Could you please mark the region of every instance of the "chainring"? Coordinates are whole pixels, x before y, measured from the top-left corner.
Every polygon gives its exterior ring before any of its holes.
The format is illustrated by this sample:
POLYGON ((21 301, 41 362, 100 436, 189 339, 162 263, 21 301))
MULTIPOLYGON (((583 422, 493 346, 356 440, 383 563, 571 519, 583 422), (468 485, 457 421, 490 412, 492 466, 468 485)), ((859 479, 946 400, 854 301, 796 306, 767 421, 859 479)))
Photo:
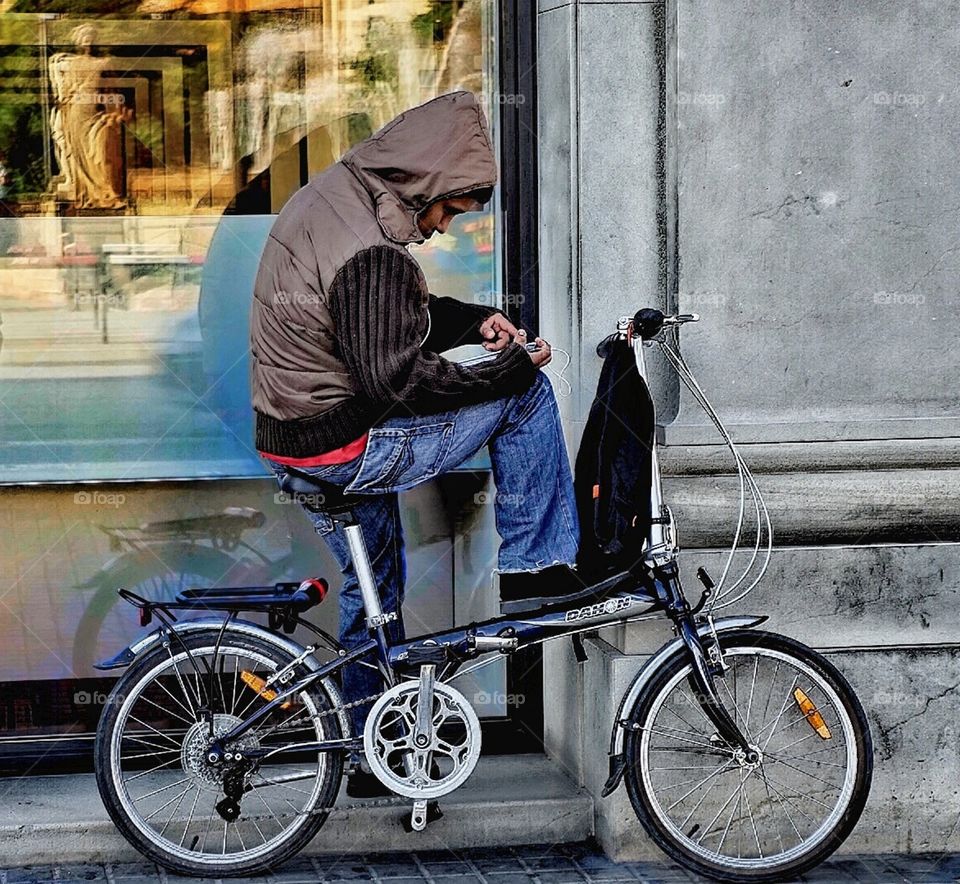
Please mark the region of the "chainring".
POLYGON ((434 684, 433 737, 428 745, 418 748, 414 743, 419 695, 419 680, 412 680, 388 689, 371 708, 364 730, 364 750, 367 762, 375 776, 396 794, 415 799, 432 799, 447 794, 462 785, 473 771, 479 758, 481 746, 480 722, 470 703, 463 694, 446 684, 434 684))

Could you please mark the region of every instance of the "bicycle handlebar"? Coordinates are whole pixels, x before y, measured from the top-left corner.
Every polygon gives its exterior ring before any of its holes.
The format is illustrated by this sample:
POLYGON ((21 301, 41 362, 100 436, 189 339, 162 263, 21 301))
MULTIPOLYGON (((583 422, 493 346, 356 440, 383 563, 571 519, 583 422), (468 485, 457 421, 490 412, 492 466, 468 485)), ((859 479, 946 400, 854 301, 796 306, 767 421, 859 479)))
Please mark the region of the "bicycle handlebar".
POLYGON ((650 308, 642 308, 636 312, 632 320, 633 332, 645 341, 651 340, 661 333, 664 327, 678 326, 688 322, 697 322, 700 318, 697 313, 686 314, 666 315, 658 309, 650 308))

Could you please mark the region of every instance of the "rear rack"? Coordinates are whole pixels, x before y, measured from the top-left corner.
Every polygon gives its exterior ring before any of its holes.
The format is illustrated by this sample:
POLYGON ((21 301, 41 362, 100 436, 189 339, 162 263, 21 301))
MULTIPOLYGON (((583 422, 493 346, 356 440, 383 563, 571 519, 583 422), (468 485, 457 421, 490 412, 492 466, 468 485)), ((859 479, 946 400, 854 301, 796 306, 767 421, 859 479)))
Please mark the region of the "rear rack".
POLYGON ((235 615, 241 612, 267 613, 271 630, 282 629, 290 634, 295 629, 300 615, 323 601, 330 586, 324 578, 312 578, 301 582, 279 582, 270 586, 192 588, 181 591, 173 601, 152 601, 122 587, 117 590, 120 597, 138 609, 140 626, 145 627, 152 622, 155 612, 160 612, 172 621, 177 620, 175 611, 220 611, 235 615))

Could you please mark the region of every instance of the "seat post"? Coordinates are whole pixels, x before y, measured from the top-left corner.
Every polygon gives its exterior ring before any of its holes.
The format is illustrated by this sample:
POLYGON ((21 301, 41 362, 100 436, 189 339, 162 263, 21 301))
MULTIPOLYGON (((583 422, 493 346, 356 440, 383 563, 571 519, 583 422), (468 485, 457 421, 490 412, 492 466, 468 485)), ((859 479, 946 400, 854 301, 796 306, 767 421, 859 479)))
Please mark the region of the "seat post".
POLYGON ((373 629, 381 626, 388 620, 384 616, 371 565, 361 528, 358 524, 348 524, 344 528, 354 568, 358 581, 365 610, 368 628, 373 629))

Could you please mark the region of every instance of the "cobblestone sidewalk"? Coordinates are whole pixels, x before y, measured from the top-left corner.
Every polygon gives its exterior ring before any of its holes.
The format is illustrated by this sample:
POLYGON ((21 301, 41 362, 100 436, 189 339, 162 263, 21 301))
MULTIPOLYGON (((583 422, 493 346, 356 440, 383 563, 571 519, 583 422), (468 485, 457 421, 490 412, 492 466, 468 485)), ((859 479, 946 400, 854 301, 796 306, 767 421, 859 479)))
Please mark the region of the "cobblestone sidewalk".
MULTIPOLYGON (((238 884, 352 884, 363 881, 377 884, 575 884, 642 882, 649 884, 672 884, 702 880, 669 863, 612 863, 593 844, 582 844, 386 855, 298 858, 268 877, 226 880, 238 884)), ((848 884, 853 881, 886 884, 960 881, 960 856, 912 856, 884 855, 835 858, 799 880, 822 884, 848 884)), ((30 867, 0 870, 0 884, 107 882, 111 884, 165 884, 172 882, 211 884, 215 879, 180 878, 149 864, 110 864, 102 865, 30 867)))

